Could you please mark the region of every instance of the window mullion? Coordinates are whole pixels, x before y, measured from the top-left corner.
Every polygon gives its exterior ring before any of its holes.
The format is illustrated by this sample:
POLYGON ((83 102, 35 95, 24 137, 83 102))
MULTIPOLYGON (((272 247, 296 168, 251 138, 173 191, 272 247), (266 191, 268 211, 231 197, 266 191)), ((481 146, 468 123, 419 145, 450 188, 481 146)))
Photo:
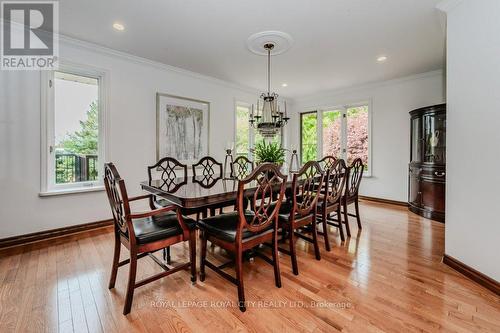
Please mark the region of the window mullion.
POLYGON ((316 127, 317 135, 317 153, 316 160, 320 160, 322 158, 323 150, 323 133, 322 129, 323 119, 323 110, 318 110, 316 111, 317 119, 317 123, 316 127))
POLYGON ((344 106, 341 110, 342 115, 341 124, 341 154, 343 160, 344 158, 344 161, 347 161, 347 110, 348 106, 344 106))
POLYGON ((46 148, 45 146, 46 154, 46 163, 47 167, 46 172, 46 184, 48 189, 52 189, 55 184, 55 114, 55 89, 54 72, 50 71, 47 76, 46 82, 44 82, 46 90, 47 105, 46 112, 46 148))

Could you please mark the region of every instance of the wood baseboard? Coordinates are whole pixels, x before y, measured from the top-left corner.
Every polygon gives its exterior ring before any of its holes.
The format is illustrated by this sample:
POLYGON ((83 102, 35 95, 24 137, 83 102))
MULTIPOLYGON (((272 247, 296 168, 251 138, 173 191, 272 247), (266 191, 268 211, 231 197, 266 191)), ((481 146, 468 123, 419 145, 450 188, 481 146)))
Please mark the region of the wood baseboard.
POLYGON ((500 282, 493 279, 474 269, 458 260, 444 253, 443 259, 443 263, 462 274, 482 286, 494 292, 495 294, 500 295, 500 282))
POLYGON ((22 235, 0 239, 0 249, 21 245, 25 244, 59 237, 71 234, 77 233, 109 226, 113 224, 113 219, 108 219, 110 220, 106 220, 71 226, 54 229, 38 232, 22 235))
POLYGON ((359 198, 363 200, 381 203, 383 203, 401 206, 408 207, 408 203, 394 200, 378 198, 375 197, 363 196, 360 195, 359 198))

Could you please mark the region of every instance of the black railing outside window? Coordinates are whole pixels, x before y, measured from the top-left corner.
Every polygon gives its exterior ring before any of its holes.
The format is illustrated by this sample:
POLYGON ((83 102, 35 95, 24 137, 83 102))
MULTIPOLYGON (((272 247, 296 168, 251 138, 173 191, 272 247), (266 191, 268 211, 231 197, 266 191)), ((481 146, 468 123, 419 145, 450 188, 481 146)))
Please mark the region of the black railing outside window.
POLYGON ((97 179, 98 175, 98 166, 97 155, 79 155, 71 153, 56 153, 56 184, 89 181, 93 181, 97 179))

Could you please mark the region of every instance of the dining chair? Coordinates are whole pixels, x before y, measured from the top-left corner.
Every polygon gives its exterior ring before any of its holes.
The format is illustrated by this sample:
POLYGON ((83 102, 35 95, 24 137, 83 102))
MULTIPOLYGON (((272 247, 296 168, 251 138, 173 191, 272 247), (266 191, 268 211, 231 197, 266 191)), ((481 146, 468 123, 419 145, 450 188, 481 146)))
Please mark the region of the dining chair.
POLYGON ((346 231, 348 236, 351 236, 348 218, 348 216, 356 217, 357 221, 358 228, 362 229, 360 218, 359 207, 359 189, 363 174, 364 170, 364 165, 361 158, 356 158, 352 163, 347 169, 347 177, 345 189, 342 199, 344 217, 344 221, 343 221, 346 225, 346 231), (347 207, 354 202, 355 210, 355 214, 348 213, 347 207))
MULTIPOLYGON (((203 188, 210 188, 214 186, 219 180, 223 179, 223 164, 217 161, 211 156, 205 156, 196 163, 192 165, 193 182, 200 184, 203 188)), ((233 206, 233 202, 229 203, 226 203, 215 205, 208 207, 211 216, 214 216, 216 209, 219 209, 221 214, 223 212, 223 208, 229 206, 233 206)))
POLYGON ((318 162, 314 161, 309 161, 296 173, 293 174, 291 191, 287 195, 287 200, 281 206, 278 218, 279 226, 288 237, 289 245, 289 250, 281 248, 279 250, 284 253, 290 255, 292 265, 293 273, 298 276, 298 266, 295 245, 295 236, 306 240, 314 245, 315 256, 317 260, 321 259, 318 242, 316 224, 318 198, 320 194, 324 177, 318 162), (306 226, 312 234, 312 239, 300 232, 299 229, 304 229, 306 226))
POLYGON ((325 175, 323 189, 321 192, 317 206, 317 210, 318 214, 317 219, 317 224, 321 223, 323 228, 323 233, 325 244, 326 251, 331 251, 328 235, 328 225, 336 227, 339 229, 340 236, 342 241, 345 241, 345 238, 342 225, 341 213, 342 201, 341 201, 346 181, 347 172, 344 160, 340 159, 334 162, 330 167, 325 170, 325 175), (330 216, 334 211, 336 214, 336 219, 330 216))
MULTIPOLYGON (((176 159, 171 157, 164 157, 159 160, 153 165, 147 167, 148 177, 149 183, 156 179, 161 181, 160 188, 170 193, 174 193, 182 187, 187 184, 188 180, 187 165, 182 163, 176 159)), ((150 204, 150 208, 153 209, 160 208, 172 205, 172 203, 166 199, 159 197, 155 195, 151 195, 150 204)), ((191 215, 196 214, 196 220, 199 220, 201 214, 206 217, 206 209, 183 209, 181 211, 183 215, 191 215)), ((168 247, 163 250, 163 258, 169 265, 171 261, 170 247, 168 247)))
POLYGON ((244 156, 238 156, 231 164, 231 171, 230 176, 231 178, 242 179, 246 177, 253 171, 254 167, 254 163, 246 157, 244 156))
POLYGON ((127 192, 124 180, 122 179, 113 163, 105 163, 104 182, 114 221, 114 235, 115 241, 112 267, 109 285, 109 289, 114 289, 118 268, 129 263, 129 278, 123 311, 124 315, 130 313, 135 289, 139 287, 179 271, 190 268, 192 284, 196 282, 196 251, 195 234, 196 222, 190 218, 184 217, 176 206, 171 205, 145 212, 131 213, 130 202, 141 200, 152 200, 151 195, 146 195, 129 198, 127 192), (168 267, 160 260, 153 253, 174 244, 189 241, 190 261, 173 267, 168 267), (137 260, 147 255, 151 258, 165 271, 136 282, 137 260), (130 258, 120 261, 120 253, 122 244, 130 251, 130 258))
POLYGON ((207 266, 223 277, 237 286, 238 291, 239 308, 242 312, 246 311, 243 278, 243 252, 255 248, 259 245, 272 241, 272 259, 255 249, 254 255, 261 258, 274 267, 275 287, 281 287, 278 253, 278 223, 278 214, 284 195, 287 176, 281 173, 277 165, 270 163, 263 163, 256 168, 247 178, 238 181, 237 200, 237 211, 202 219, 198 223, 201 235, 200 280, 205 281, 205 266, 207 266), (218 266, 207 260, 207 240, 223 248, 227 251, 235 254, 235 260, 218 266), (221 270, 235 263, 236 278, 221 270), (244 198, 250 198, 253 202, 250 209, 245 209, 244 198), (274 202, 270 192, 279 192, 274 202))
MULTIPOLYGON (((153 165, 147 167, 148 179, 150 182, 154 179, 159 179, 161 183, 160 187, 170 193, 174 193, 181 187, 187 183, 187 165, 180 162, 176 159, 171 157, 164 157, 159 160, 153 165), (154 173, 155 177, 152 177, 154 173)), ((167 200, 153 195, 150 204, 152 209, 163 207, 172 204, 167 200)))
POLYGON ((193 177, 199 177, 209 179, 217 179, 223 177, 223 165, 210 156, 206 156, 201 158, 198 162, 192 165, 192 169, 193 177))
POLYGON ((331 168, 337 159, 337 158, 331 155, 327 155, 320 160, 318 162, 323 171, 327 171, 326 170, 331 168))

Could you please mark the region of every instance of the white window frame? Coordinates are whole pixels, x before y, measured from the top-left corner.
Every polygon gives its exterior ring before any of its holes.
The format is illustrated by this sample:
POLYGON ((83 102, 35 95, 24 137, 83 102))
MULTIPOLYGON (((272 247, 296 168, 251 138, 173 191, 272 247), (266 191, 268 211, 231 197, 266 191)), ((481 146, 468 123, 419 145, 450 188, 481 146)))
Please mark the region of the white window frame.
POLYGON ((104 190, 103 181, 104 164, 107 159, 108 145, 108 127, 107 81, 108 73, 103 70, 86 66, 71 64, 60 64, 58 70, 54 71, 41 71, 41 183, 41 187, 40 196, 47 196, 104 190), (98 118, 99 126, 98 130, 99 134, 98 143, 98 164, 99 176, 97 180, 91 181, 62 184, 55 184, 55 112, 54 89, 54 74, 56 71, 94 78, 98 79, 98 103, 99 111, 98 118))
MULTIPOLYGON (((233 124, 234 130, 234 154, 236 154, 237 130, 237 119, 236 112, 238 107, 243 107, 248 108, 249 112, 251 112, 252 103, 235 100, 234 113, 233 112, 234 120, 233 124)), ((248 140, 249 144, 247 158, 253 161, 253 154, 252 152, 255 147, 255 128, 249 125, 249 136, 248 140)), ((281 129, 280 133, 281 139, 281 147, 285 147, 285 141, 286 136, 285 134, 286 126, 281 129)))
MULTIPOLYGON (((299 116, 299 121, 302 121, 301 115, 304 114, 316 112, 317 123, 316 127, 317 131, 317 161, 324 157, 322 156, 323 148, 323 113, 329 111, 340 111, 342 116, 341 123, 341 146, 343 147, 341 153, 341 158, 347 161, 347 109, 355 107, 364 106, 368 106, 368 169, 363 173, 363 177, 371 177, 373 173, 373 164, 372 153, 373 149, 372 138, 372 117, 373 111, 371 98, 360 102, 350 103, 334 106, 325 106, 309 109, 303 112, 299 116)), ((300 154, 302 154, 302 147, 299 147, 300 154)), ((299 128, 301 128, 302 124, 299 124, 299 128)), ((300 161, 302 161, 302 156, 300 156, 300 161)), ((303 133, 299 133, 300 137, 303 133)))

